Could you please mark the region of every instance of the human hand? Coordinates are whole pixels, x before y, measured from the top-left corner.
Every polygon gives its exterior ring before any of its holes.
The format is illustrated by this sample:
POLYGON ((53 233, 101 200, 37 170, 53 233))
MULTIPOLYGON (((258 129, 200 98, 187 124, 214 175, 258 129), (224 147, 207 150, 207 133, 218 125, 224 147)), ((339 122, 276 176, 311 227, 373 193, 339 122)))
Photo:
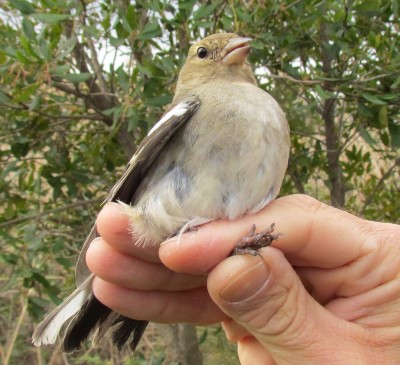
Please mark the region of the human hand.
POLYGON ((93 241, 87 253, 86 260, 90 269, 96 276, 93 285, 94 293, 99 300, 114 310, 128 317, 140 320, 148 320, 161 323, 189 322, 200 325, 206 325, 219 322, 227 317, 211 299, 207 291, 207 270, 192 274, 178 273, 169 269, 159 260, 159 247, 153 246, 138 246, 133 242, 129 219, 122 207, 115 203, 108 203, 99 214, 96 223, 101 236, 93 241))
POLYGON ((98 226, 105 241, 96 242, 88 253, 88 265, 102 279, 95 279, 94 288, 96 296, 108 306, 128 316, 162 322, 175 322, 182 321, 203 324, 221 321, 229 339, 238 343, 241 364, 337 364, 370 364, 374 363, 397 364, 400 356, 399 340, 400 284, 397 278, 400 270, 400 226, 366 221, 318 202, 306 196, 295 195, 278 199, 256 215, 246 217, 235 222, 218 221, 202 226, 198 230, 184 234, 179 243, 175 238, 161 245, 159 255, 166 268, 159 263, 149 264, 148 260, 157 261, 157 252, 134 246, 124 227, 123 219, 113 206, 114 220, 109 217, 108 207, 99 215, 98 226), (273 246, 260 250, 263 260, 247 255, 225 258, 240 238, 247 234, 253 222, 260 231, 272 222, 276 222, 277 232, 282 234, 273 246), (150 265, 129 271, 129 267, 137 264, 138 257, 142 257, 141 264, 150 265), (101 264, 115 268, 112 272, 100 268, 101 264), (135 281, 133 272, 143 279, 135 281), (121 253, 126 261, 122 266, 121 253), (208 272, 207 285, 208 291, 204 290, 208 272), (113 229, 106 228, 117 222, 113 229), (121 232, 120 240, 115 232, 121 232))

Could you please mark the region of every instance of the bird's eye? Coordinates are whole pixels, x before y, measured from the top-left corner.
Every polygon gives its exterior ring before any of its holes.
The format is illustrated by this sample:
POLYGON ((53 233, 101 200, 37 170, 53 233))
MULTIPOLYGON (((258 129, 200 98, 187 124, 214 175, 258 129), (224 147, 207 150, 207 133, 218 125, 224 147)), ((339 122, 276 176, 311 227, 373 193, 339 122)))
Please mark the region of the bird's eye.
POLYGON ((208 50, 207 49, 203 47, 199 47, 197 50, 197 54, 199 58, 203 59, 207 57, 208 53, 208 50))

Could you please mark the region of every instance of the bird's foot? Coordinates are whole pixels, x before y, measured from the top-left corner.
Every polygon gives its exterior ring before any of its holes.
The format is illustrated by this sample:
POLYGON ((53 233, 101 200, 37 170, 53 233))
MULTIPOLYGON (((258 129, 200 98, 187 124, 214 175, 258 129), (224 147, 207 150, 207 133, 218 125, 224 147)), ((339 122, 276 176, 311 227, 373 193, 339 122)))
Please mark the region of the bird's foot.
POLYGON ((273 234, 275 228, 275 224, 273 222, 270 227, 259 233, 255 233, 256 227, 254 223, 252 226, 249 234, 236 243, 235 247, 231 254, 231 255, 245 254, 249 254, 253 256, 261 256, 258 251, 261 248, 269 246, 272 242, 278 238, 278 234, 273 234))

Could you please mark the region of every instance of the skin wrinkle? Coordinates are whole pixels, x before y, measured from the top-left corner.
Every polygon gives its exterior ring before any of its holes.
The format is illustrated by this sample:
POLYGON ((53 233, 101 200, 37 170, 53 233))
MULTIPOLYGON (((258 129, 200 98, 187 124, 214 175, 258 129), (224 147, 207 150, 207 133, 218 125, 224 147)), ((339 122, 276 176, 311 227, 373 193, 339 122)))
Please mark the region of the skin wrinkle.
POLYGON ((357 323, 364 326, 368 325, 370 327, 378 328, 383 326, 390 327, 398 327, 400 324, 400 320, 397 315, 392 315, 393 312, 397 314, 398 312, 398 299, 400 295, 400 281, 396 279, 371 290, 370 292, 361 294, 360 299, 364 304, 365 302, 369 305, 365 309, 368 310, 368 315, 364 317, 358 318, 354 321, 357 323), (393 319, 387 320, 392 317, 397 319, 393 319), (372 299, 371 296, 375 296, 372 299))
MULTIPOLYGON (((121 295, 126 297, 135 296, 139 297, 142 304, 150 311, 151 309, 153 321, 160 323, 175 323, 178 317, 182 322, 181 314, 186 313, 185 308, 188 303, 194 303, 191 307, 198 308, 199 318, 198 323, 204 325, 212 324, 221 320, 224 316, 218 310, 205 300, 206 295, 204 295, 205 287, 197 288, 187 292, 167 293, 162 301, 156 300, 159 293, 156 291, 143 293, 139 291, 134 290, 123 287, 116 287, 111 284, 108 285, 112 285, 113 289, 108 286, 107 291, 115 292, 111 298, 121 295), (182 308, 178 308, 170 303, 174 303, 173 297, 182 299, 176 301, 181 304, 182 308), (201 321, 204 317, 208 321, 201 321), (167 322, 162 318, 168 318, 167 322), (189 302, 186 299, 190 298, 189 302)), ((115 310, 122 314, 131 312, 131 307, 130 303, 138 301, 136 299, 132 299, 122 302, 109 302, 103 299, 103 291, 99 292, 95 293, 107 304, 112 304, 115 310)), ((193 323, 193 316, 191 311, 190 317, 182 321, 193 323)), ((140 309, 136 316, 140 320, 140 309)), ((106 298, 110 298, 109 294, 106 298)))
MULTIPOLYGON (((197 299, 196 303, 198 308, 198 316, 194 315, 193 318, 187 319, 187 322, 191 321, 195 318, 198 318, 198 323, 204 324, 203 317, 208 319, 209 315, 210 305, 209 301, 202 299, 205 297, 201 292, 203 292, 207 289, 204 287, 200 287, 202 288, 193 289, 191 296, 194 297, 196 296, 196 292, 200 293, 197 297, 202 300, 202 304, 200 306, 197 299)), ((163 323, 159 320, 157 321, 157 318, 170 318, 171 316, 167 314, 169 313, 177 312, 175 313, 185 312, 185 308, 187 304, 184 300, 180 301, 180 307, 177 308, 171 300, 163 300, 163 305, 159 307, 158 311, 154 313, 157 322, 163 323)), ((165 323, 170 323, 174 320, 171 320, 165 323)))
MULTIPOLYGON (((358 336, 351 336, 351 339, 355 346, 362 348, 364 352, 364 361, 360 364, 366 364, 370 365, 375 364, 381 365, 382 364, 389 365, 393 365, 398 364, 398 357, 396 354, 396 362, 387 362, 388 360, 387 353, 383 354, 385 359, 380 360, 379 358, 372 363, 372 359, 376 359, 380 349, 380 346, 387 345, 386 341, 382 342, 382 335, 373 329, 367 328, 363 328, 362 332, 357 330, 358 336), (365 343, 367 343, 370 345, 366 348, 365 343), (365 352, 366 349, 369 352, 365 352)), ((348 327, 345 322, 339 322, 339 324, 344 323, 341 329, 338 330, 345 334, 345 338, 350 338, 346 334, 348 332, 345 327, 348 327)), ((398 334, 395 339, 397 343, 398 334)), ((389 342, 393 343, 393 340, 389 342)))
MULTIPOLYGON (((294 294, 291 288, 286 288, 285 296, 284 297, 284 301, 277 306, 275 312, 270 316, 263 321, 260 321, 261 325, 261 328, 271 328, 271 320, 278 324, 274 326, 276 330, 265 335, 269 336, 285 336, 285 342, 288 346, 291 343, 289 334, 297 335, 295 334, 301 333, 300 327, 307 329, 308 325, 305 317, 303 321, 298 321, 299 317, 297 312, 289 311, 282 311, 282 308, 291 308, 295 306, 288 304, 288 302, 293 300, 297 301, 293 296, 297 297, 300 293, 298 289, 294 296, 294 294), (291 330, 292 327, 296 327, 295 329, 291 330), (277 318, 277 314, 279 315, 277 318)), ((292 340, 294 343, 298 342, 294 337, 292 340)), ((297 306, 294 307, 298 310, 297 306)), ((307 301, 304 302, 308 303, 307 301)))
POLYGON ((363 344, 362 340, 367 341, 366 343, 371 343, 372 348, 378 350, 382 346, 389 347, 393 349, 394 353, 398 354, 400 350, 400 344, 398 340, 398 326, 388 331, 387 329, 383 330, 380 328, 364 328, 364 337, 360 339, 360 344, 363 344))
MULTIPOLYGON (((243 316, 241 320, 239 321, 242 325, 246 324, 246 326, 250 325, 258 331, 256 332, 265 337, 274 336, 278 336, 285 332, 286 332, 288 326, 286 321, 282 322, 283 317, 285 319, 291 317, 289 324, 294 320, 293 316, 287 316, 282 314, 282 308, 285 306, 288 299, 287 293, 286 291, 280 296, 283 300, 274 306, 274 311, 268 313, 268 317, 264 312, 250 310, 248 314, 243 316), (279 324, 278 326, 272 326, 276 329, 267 333, 262 332, 257 332, 261 330, 265 328, 271 329, 271 322, 275 322, 279 324), (257 326, 252 325, 252 323, 257 323, 257 326), (285 323, 284 327, 281 323, 285 323), (279 329, 276 327, 280 327, 279 329)), ((262 305, 268 298, 262 297, 259 302, 254 301, 254 309, 262 309, 262 305)))
MULTIPOLYGON (((215 311, 214 307, 216 306, 215 303, 210 300, 206 300, 203 305, 199 306, 198 305, 198 310, 197 315, 192 316, 197 319, 196 320, 195 325, 204 325, 204 323, 209 322, 209 324, 213 324, 216 322, 214 321, 209 321, 208 317, 208 313, 211 312, 215 311)), ((221 322, 225 318, 219 318, 217 322, 221 322)), ((224 317, 228 317, 225 314, 221 312, 224 317)), ((207 290, 206 286, 204 290, 207 290)))
MULTIPOLYGON (((394 241, 385 239, 383 235, 378 231, 375 228, 372 236, 366 238, 365 243, 367 245, 371 244, 375 247, 376 257, 376 262, 386 262, 389 264, 381 266, 380 270, 377 267, 377 272, 382 271, 384 272, 380 272, 381 279, 381 283, 385 283, 389 281, 400 277, 400 273, 398 269, 400 265, 400 239, 399 241, 400 233, 400 229, 398 229, 399 236, 396 243, 395 236, 392 236, 393 240, 394 241), (396 262, 393 260, 396 259, 396 262)), ((392 227, 386 227, 390 229, 392 227)))
MULTIPOLYGON (((305 197, 305 199, 301 199, 301 196, 299 196, 299 208, 301 209, 310 210, 315 213, 308 214, 307 230, 302 236, 303 245, 296 245, 296 251, 288 253, 288 256, 292 255, 299 255, 302 251, 306 252, 309 247, 308 242, 314 242, 315 238, 313 237, 320 235, 321 228, 318 227, 324 227, 324 221, 320 222, 317 220, 315 220, 315 217, 323 217, 320 219, 325 219, 326 213, 323 212, 335 209, 329 206, 326 206, 313 199, 309 197, 305 197)), ((355 253, 352 257, 346 258, 347 264, 351 264, 351 263, 359 258, 360 253, 355 253)), ((319 268, 323 269, 327 269, 331 268, 334 269, 338 268, 336 263, 331 266, 324 265, 319 268)), ((355 225, 354 224, 356 230, 359 225, 359 220, 360 219, 356 218, 355 225)), ((343 212, 347 220, 351 216, 343 212)), ((304 268, 308 265, 303 264, 304 268)), ((344 265, 345 263, 341 263, 340 265, 344 265)))
MULTIPOLYGON (((171 282, 172 283, 172 285, 176 279, 181 277, 181 274, 168 270, 167 270, 162 277, 162 279, 160 283, 159 282, 159 287, 163 287, 163 290, 167 290, 168 292, 168 287, 171 286, 171 282)), ((171 291, 175 291, 176 290, 173 284, 171 290, 171 291)), ((187 288, 181 288, 182 291, 187 290, 187 288)), ((195 281, 199 281, 198 278, 193 278, 198 280, 195 281)))
MULTIPOLYGON (((309 199, 310 203, 304 205, 304 209, 308 208, 310 210, 310 214, 309 214, 311 218, 309 223, 307 226, 307 231, 305 235, 304 244, 302 250, 308 248, 308 242, 312 242, 316 239, 313 237, 317 234, 316 231, 318 232, 318 228, 321 224, 317 220, 321 213, 329 207, 324 205, 318 201, 313 199, 309 199)), ((300 250, 297 252, 301 252, 301 248, 300 250)))
MULTIPOLYGON (((370 228, 363 234, 367 237, 363 239, 364 243, 361 248, 359 257, 348 263, 343 269, 343 279, 341 284, 335 292, 337 297, 345 297, 354 296, 355 294, 362 293, 372 288, 375 288, 392 280, 398 275, 398 269, 400 262, 396 265, 393 260, 400 256, 393 253, 393 246, 386 244, 388 242, 380 242, 382 239, 380 235, 372 230, 374 225, 369 225, 370 228), (351 283, 348 282, 347 277, 351 277, 351 283), (388 265, 382 265, 382 263, 387 261, 388 265), (372 235, 366 232, 373 232, 372 235), (351 273, 346 273, 346 271, 351 271, 351 273)), ((395 245, 397 251, 399 251, 395 245)))
MULTIPOLYGON (((275 327, 275 330, 263 335, 274 336, 279 335, 287 330, 296 319, 294 316, 296 313, 287 313, 283 316, 282 308, 291 307, 286 301, 295 300, 291 291, 293 280, 296 280, 292 273, 285 275, 289 275, 292 277, 281 280, 279 286, 275 285, 276 279, 269 276, 262 286, 250 297, 243 301, 236 303, 230 303, 225 301, 230 307, 237 308, 232 310, 238 313, 243 312, 243 318, 241 322, 246 323, 250 323, 254 322, 258 323, 257 328, 268 328, 275 327), (267 316, 265 312, 255 311, 251 309, 262 309, 262 304, 268 301, 270 307, 273 300, 275 310, 267 316), (250 307, 246 306, 246 302, 251 302, 252 306, 250 307), (259 296, 261 303, 254 298, 259 296), (274 291, 270 294, 265 293, 269 291, 274 291), (275 322, 276 324, 271 325, 271 322, 275 322), (284 287, 283 285, 286 285, 290 287, 284 287), (287 294, 291 292, 291 296, 287 294), (278 314, 280 318, 276 318, 278 314), (281 325, 285 322, 284 326, 281 325), (279 288, 279 293, 277 290, 279 288)), ((282 271, 286 269, 283 264, 282 266, 282 271)), ((282 255, 278 250, 276 255, 282 255)), ((280 262, 278 258, 275 262, 280 262)), ((295 295, 299 295, 298 291, 295 295)))
MULTIPOLYGON (((314 213, 309 216, 313 219, 307 226, 307 230, 305 234, 303 234, 303 243, 301 246, 297 245, 296 250, 289 253, 295 255, 304 251, 308 248, 308 242, 310 242, 313 234, 312 228, 315 224, 315 220, 314 218, 318 212, 321 208, 321 207, 318 201, 311 198, 307 196, 303 199, 299 196, 293 195, 292 197, 296 198, 300 204, 298 204, 300 210, 307 208, 307 210, 311 208, 314 213)), ((290 210, 293 204, 293 203, 280 200, 280 201, 274 202, 288 207, 290 210)))

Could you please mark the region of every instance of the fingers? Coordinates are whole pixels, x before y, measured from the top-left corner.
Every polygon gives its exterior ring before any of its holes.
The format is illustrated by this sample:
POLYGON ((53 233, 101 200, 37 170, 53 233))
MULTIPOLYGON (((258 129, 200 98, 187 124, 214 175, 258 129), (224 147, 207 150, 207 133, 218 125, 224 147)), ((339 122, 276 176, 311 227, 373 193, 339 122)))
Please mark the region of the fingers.
MULTIPOLYGON (((233 321, 225 321, 224 326, 231 338, 243 345, 243 358, 247 358, 246 351, 257 352, 261 349, 256 344, 261 344, 267 352, 265 362, 270 364, 268 355, 273 354, 276 363, 292 363, 293 359, 298 363, 329 363, 323 359, 331 359, 336 347, 356 351, 366 336, 363 330, 356 325, 337 318, 314 301, 305 290, 290 264, 279 250, 270 247, 260 250, 262 261, 259 256, 253 257, 248 255, 231 257, 223 261, 210 272, 208 279, 208 290, 213 300, 233 321), (247 347, 249 340, 254 346, 247 347), (251 338, 257 339, 255 343, 251 338)), ((347 358, 347 363, 351 363, 351 359, 347 358)))
POLYGON ((129 223, 126 215, 118 204, 107 204, 100 213, 97 220, 97 225, 99 233, 102 237, 93 241, 87 252, 86 258, 89 268, 96 276, 93 285, 93 291, 95 295, 102 303, 116 311, 131 318, 147 320, 164 323, 186 322, 204 325, 219 322, 226 317, 211 300, 206 289, 206 277, 180 274, 174 272, 157 262, 157 249, 150 247, 136 247, 129 231, 129 223))
POLYGON ((229 254, 240 239, 248 234, 252 224, 256 225, 257 231, 261 231, 269 227, 271 223, 275 223, 275 233, 279 233, 279 239, 272 243, 274 247, 278 247, 289 259, 292 264, 298 266, 310 266, 324 268, 334 268, 343 265, 356 259, 360 256, 366 233, 370 228, 368 222, 365 228, 365 222, 349 214, 321 203, 314 199, 304 195, 293 195, 278 199, 270 204, 256 215, 247 215, 237 221, 231 222, 220 220, 198 227, 197 231, 185 233, 178 244, 178 239, 174 238, 162 244, 159 255, 163 256, 167 247, 171 250, 179 250, 181 254, 175 257, 175 252, 170 251, 168 255, 174 258, 170 262, 167 257, 162 260, 172 268, 186 272, 209 270, 229 254))
POLYGON ((255 337, 250 336, 245 338, 238 342, 238 354, 240 361, 240 365, 276 365, 277 363, 264 347, 255 337))
MULTIPOLYGON (((390 243, 390 239, 385 234, 381 234, 381 238, 387 237, 384 243, 373 234, 366 240, 364 245, 360 252, 360 256, 354 260, 342 266, 332 269, 326 270, 318 268, 296 268, 296 271, 309 291, 319 302, 324 304, 337 297, 346 297, 360 295, 392 281, 397 280, 400 266, 400 231, 399 238, 397 243, 390 243)), ((384 301, 390 300, 389 296, 386 295, 380 299, 384 301)), ((365 300, 362 300, 364 306, 366 304, 365 300)))
POLYGON ((163 265, 142 260, 133 256, 117 250, 102 239, 98 237, 90 246, 87 253, 86 258, 89 269, 97 276, 105 281, 127 288, 139 290, 152 290, 179 291, 192 289, 206 285, 206 277, 182 274, 178 274, 168 269, 163 265))
MULTIPOLYGON (((400 338, 399 326, 400 328, 400 281, 397 279, 380 285, 369 291, 347 298, 342 297, 334 299, 325 306, 330 312, 334 313, 337 317, 371 328, 391 328, 395 329, 396 337, 397 342, 400 338)), ((383 334, 380 339, 383 339, 383 334)))
POLYGON ((244 327, 240 325, 231 318, 227 318, 226 320, 222 321, 222 323, 221 324, 228 340, 232 342, 238 342, 242 340, 247 337, 251 337, 252 336, 244 327))
POLYGON ((257 231, 261 231, 274 222, 276 226, 275 232, 280 234, 277 240, 273 242, 273 246, 281 250, 300 276, 307 288, 319 302, 325 304, 337 297, 347 297, 359 294, 395 278, 398 274, 400 263, 400 232, 398 226, 365 221, 347 213, 323 204, 314 199, 304 195, 293 195, 278 199, 256 215, 246 216, 236 222, 217 221, 198 227, 197 231, 185 233, 179 241, 175 238, 164 242, 160 248, 160 257, 164 264, 174 271, 199 274, 209 271, 229 254, 238 240, 247 235, 252 224, 256 224, 257 231))
MULTIPOLYGON (((253 223, 257 226, 258 231, 262 230, 273 222, 277 225, 276 232, 281 233, 274 246, 279 248, 293 265, 297 265, 296 271, 314 298, 342 318, 352 318, 360 321, 369 316, 371 312, 365 308, 373 309, 377 303, 374 295, 365 295, 368 291, 380 286, 391 289, 382 291, 381 302, 396 304, 392 297, 400 294, 394 285, 388 285, 397 277, 400 264, 400 235, 398 226, 364 221, 347 213, 327 206, 307 196, 295 195, 278 199, 257 215, 245 217, 237 222, 217 221, 200 227, 196 230, 165 242, 160 249, 160 256, 165 264, 174 271, 192 274, 203 274, 209 272, 212 268, 229 255, 236 242, 248 233, 253 223), (353 297, 353 305, 349 306, 345 299, 335 299, 353 297)), ((127 218, 122 209, 116 204, 108 204, 99 215, 98 222, 99 231, 112 246, 128 256, 116 257, 106 250, 103 256, 112 262, 103 266, 99 258, 99 266, 90 262, 92 250, 88 254, 88 262, 94 272, 106 280, 130 288, 147 290, 164 287, 168 290, 185 290, 203 284, 201 277, 193 279, 193 286, 190 285, 191 275, 182 277, 156 266, 143 266, 135 257, 149 259, 154 262, 158 259, 154 248, 136 247, 129 232, 127 218), (105 270, 111 266, 115 270, 105 270)))
POLYGON ((171 323, 184 322, 199 325, 209 325, 221 321, 227 317, 211 300, 205 287, 195 289, 186 291, 175 292, 159 291, 142 291, 134 290, 114 285, 98 278, 94 278, 93 289, 94 294, 102 303, 116 311, 130 318, 134 318, 140 320, 146 320, 161 323, 171 323))
POLYGON ((128 217, 120 205, 116 203, 107 203, 99 213, 96 223, 99 234, 106 242, 111 243, 115 249, 142 259, 153 262, 159 262, 158 251, 158 247, 154 247, 135 245, 132 236, 128 217))

